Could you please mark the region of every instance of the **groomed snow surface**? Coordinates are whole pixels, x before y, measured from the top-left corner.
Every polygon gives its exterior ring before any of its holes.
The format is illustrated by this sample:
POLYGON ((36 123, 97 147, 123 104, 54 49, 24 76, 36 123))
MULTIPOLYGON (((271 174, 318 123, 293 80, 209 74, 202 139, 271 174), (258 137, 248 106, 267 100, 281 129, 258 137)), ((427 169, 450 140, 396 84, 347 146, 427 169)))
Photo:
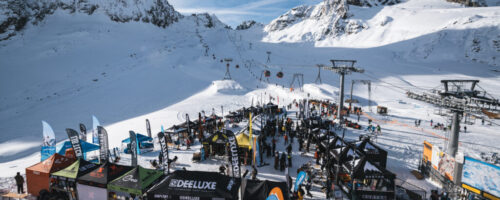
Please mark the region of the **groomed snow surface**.
MULTIPOLYGON (((197 24, 196 18, 188 16, 164 29, 142 22, 115 23, 102 13, 90 15, 57 10, 38 25, 28 24, 22 33, 0 43, 0 178, 0 188, 14 188, 12 178, 17 171, 24 173, 25 168, 39 162, 42 137, 41 119, 50 123, 55 132, 58 143, 67 139, 65 128, 77 129, 79 122, 91 128, 91 116, 96 115, 109 134, 110 147, 119 147, 121 140, 127 138, 129 129, 145 134, 145 119, 150 119, 153 134, 159 132, 161 125, 168 127, 183 122, 186 112, 193 119, 203 110, 210 115, 213 107, 218 115, 223 105, 225 112, 269 100, 269 94, 282 106, 296 99, 308 98, 337 100, 339 80, 337 74, 321 70, 322 84, 315 84, 317 72, 316 64, 330 65, 330 59, 356 59, 356 66, 366 69, 364 74, 346 75, 346 92, 352 80, 372 80, 371 100, 373 106, 380 105, 389 107, 389 116, 380 116, 369 111, 367 85, 354 85, 354 97, 368 114, 361 117, 361 125, 366 127, 368 116, 376 119, 375 123, 382 125, 382 134, 375 142, 388 151, 388 169, 397 174, 398 178, 419 186, 428 191, 437 187, 428 180, 416 180, 409 171, 416 169, 422 154, 424 140, 443 146, 446 132, 430 129, 430 119, 437 123, 448 123, 449 119, 434 114, 436 107, 406 98, 405 91, 427 91, 440 85, 440 79, 480 79, 479 85, 495 97, 500 97, 498 61, 493 59, 500 50, 492 40, 499 40, 500 14, 498 7, 480 8, 465 8, 438 0, 410 0, 396 6, 368 8, 352 8, 350 12, 359 13, 369 26, 368 32, 320 41, 282 41, 273 39, 273 33, 264 32, 262 27, 253 27, 247 30, 236 31, 217 26, 211 29, 197 24), (220 60, 225 58, 233 58, 230 67, 232 81, 218 81, 224 77, 226 63, 220 60), (303 73, 305 84, 301 92, 295 79, 292 92, 290 86, 294 73, 303 73), (478 36, 480 50, 471 54, 472 40, 478 36), (271 70, 270 78, 260 79, 263 70, 271 70), (419 129, 413 126, 415 119, 422 119, 422 125, 419 129), (388 29, 375 26, 385 19, 388 29), (280 79, 275 76, 278 71, 284 71, 284 77, 280 79), (272 52, 268 63, 266 51, 272 52), (204 45, 209 47, 206 57, 204 45)), ((498 144, 500 137, 498 122, 483 126, 478 119, 475 125, 468 125, 467 133, 461 133, 459 150, 474 158, 480 158, 480 153, 500 152, 498 144)), ((190 155, 199 147, 195 146, 190 150, 173 151, 179 158, 177 168, 185 167, 189 170, 203 170, 218 171, 219 161, 192 163, 190 155)), ((259 169, 258 179, 284 180, 284 175, 268 166, 259 169)), ((148 160, 156 158, 157 151, 140 156, 140 164, 149 168, 148 160)), ((295 151, 293 172, 303 162, 309 161, 313 157, 302 157, 295 151)), ((349 129, 346 134, 347 139, 356 139, 365 131, 349 129)), ((280 142, 277 149, 285 150, 280 142)), ((316 190, 315 197, 321 194, 316 190)))

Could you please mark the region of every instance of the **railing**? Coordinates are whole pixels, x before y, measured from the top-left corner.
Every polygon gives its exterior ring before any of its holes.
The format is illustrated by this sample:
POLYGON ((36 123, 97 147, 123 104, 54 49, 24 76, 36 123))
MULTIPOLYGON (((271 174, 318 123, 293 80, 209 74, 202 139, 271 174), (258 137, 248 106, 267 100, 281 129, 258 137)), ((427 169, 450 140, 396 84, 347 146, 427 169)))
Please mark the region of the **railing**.
POLYGON ((397 187, 399 187, 399 189, 402 189, 406 194, 404 198, 411 200, 425 200, 426 198, 426 191, 423 189, 419 187, 409 183, 400 179, 396 178, 395 182, 397 187))

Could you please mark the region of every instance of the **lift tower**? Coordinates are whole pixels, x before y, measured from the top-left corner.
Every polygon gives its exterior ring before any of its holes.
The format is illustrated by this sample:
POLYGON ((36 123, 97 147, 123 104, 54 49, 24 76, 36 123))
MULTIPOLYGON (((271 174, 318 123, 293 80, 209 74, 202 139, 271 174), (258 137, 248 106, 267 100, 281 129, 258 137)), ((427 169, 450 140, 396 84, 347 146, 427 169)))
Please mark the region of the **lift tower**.
POLYGON ((337 119, 343 122, 342 115, 344 96, 344 79, 345 75, 349 75, 353 72, 362 73, 364 72, 364 69, 362 69, 354 67, 354 64, 358 61, 354 60, 337 60, 333 59, 329 61, 331 61, 333 66, 331 67, 323 67, 324 69, 332 71, 340 75, 340 85, 339 89, 340 91, 339 100, 339 104, 337 114, 337 119))

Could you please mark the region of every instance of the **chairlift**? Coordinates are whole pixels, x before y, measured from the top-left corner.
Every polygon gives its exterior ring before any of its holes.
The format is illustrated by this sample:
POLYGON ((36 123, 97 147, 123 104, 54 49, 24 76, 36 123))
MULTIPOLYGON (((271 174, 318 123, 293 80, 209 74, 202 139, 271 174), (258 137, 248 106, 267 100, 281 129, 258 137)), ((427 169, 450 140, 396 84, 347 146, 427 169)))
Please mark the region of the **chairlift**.
POLYGON ((237 68, 238 70, 239 66, 238 64, 234 66, 236 67, 234 68, 237 68))
POLYGON ((271 74, 269 70, 265 70, 264 74, 266 78, 267 77, 270 77, 270 73, 271 74))
POLYGON ((278 72, 276 76, 279 78, 282 78, 284 74, 283 73, 281 70, 280 72, 278 72))

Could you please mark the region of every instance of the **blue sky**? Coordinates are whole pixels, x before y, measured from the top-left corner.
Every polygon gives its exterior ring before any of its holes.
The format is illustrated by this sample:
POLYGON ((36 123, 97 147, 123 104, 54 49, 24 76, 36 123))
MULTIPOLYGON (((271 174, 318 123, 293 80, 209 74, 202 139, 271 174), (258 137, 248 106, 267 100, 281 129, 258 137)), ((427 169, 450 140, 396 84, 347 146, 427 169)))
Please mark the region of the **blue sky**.
POLYGON ((294 7, 301 5, 312 5, 321 2, 321 0, 168 0, 173 5, 175 9, 183 14, 200 13, 206 12, 217 15, 220 20, 234 28, 243 21, 252 19, 259 22, 266 24, 277 17, 294 7))

